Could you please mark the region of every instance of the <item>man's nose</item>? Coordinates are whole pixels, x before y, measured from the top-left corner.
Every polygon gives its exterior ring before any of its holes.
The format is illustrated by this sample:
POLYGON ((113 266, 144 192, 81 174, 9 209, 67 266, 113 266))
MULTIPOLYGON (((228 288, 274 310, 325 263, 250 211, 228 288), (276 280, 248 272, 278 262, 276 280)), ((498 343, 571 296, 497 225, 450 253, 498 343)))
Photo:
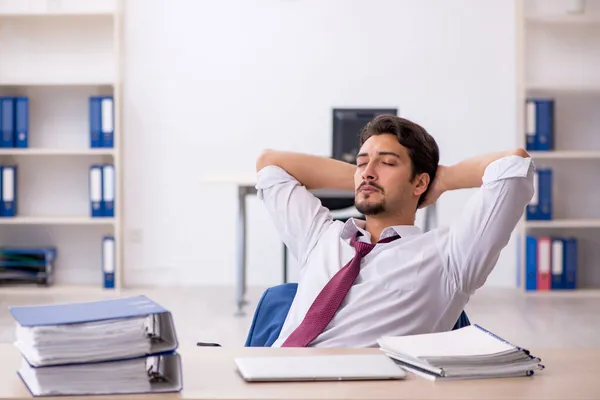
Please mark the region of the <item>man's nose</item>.
POLYGON ((362 177, 363 180, 368 181, 373 181, 377 179, 377 177, 375 169, 373 165, 374 164, 369 163, 363 172, 362 177))

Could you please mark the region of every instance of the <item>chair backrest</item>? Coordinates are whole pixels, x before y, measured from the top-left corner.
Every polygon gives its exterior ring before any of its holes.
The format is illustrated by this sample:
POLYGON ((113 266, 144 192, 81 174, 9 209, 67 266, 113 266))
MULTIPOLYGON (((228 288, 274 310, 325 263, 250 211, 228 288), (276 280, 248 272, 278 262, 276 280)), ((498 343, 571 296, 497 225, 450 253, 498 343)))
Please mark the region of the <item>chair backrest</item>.
MULTIPOLYGON (((277 340, 290 308, 297 291, 297 283, 288 283, 268 288, 262 295, 258 303, 245 344, 246 347, 270 347, 277 340)), ((464 310, 452 330, 470 325, 470 322, 464 310)))

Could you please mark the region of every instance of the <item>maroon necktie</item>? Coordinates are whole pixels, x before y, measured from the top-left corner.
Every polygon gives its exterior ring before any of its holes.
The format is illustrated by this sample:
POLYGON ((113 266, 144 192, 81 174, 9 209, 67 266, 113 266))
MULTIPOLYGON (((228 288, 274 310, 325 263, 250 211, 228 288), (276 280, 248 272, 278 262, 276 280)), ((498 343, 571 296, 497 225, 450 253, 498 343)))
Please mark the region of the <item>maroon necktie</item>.
MULTIPOLYGON (((282 347, 305 347, 325 329, 334 316, 358 275, 360 271, 360 266, 362 258, 368 254, 376 245, 359 241, 356 234, 351 240, 351 245, 356 249, 356 253, 353 259, 345 266, 336 273, 320 292, 307 312, 303 320, 282 345, 282 347)), ((396 235, 381 240, 377 243, 388 243, 400 237, 396 235)))

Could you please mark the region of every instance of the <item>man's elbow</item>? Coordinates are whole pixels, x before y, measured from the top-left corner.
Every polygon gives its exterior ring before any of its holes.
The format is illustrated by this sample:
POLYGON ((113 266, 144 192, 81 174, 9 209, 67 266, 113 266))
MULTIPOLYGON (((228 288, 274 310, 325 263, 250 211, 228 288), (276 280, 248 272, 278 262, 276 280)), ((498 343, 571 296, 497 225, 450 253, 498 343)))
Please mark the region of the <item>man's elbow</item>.
POLYGON ((272 165, 276 165, 276 151, 269 149, 264 149, 258 157, 256 161, 256 172, 260 172, 259 171, 267 166, 272 165))
POLYGON ((513 151, 513 155, 516 155, 521 157, 526 158, 530 157, 529 153, 524 149, 522 148, 518 148, 514 150, 513 151))

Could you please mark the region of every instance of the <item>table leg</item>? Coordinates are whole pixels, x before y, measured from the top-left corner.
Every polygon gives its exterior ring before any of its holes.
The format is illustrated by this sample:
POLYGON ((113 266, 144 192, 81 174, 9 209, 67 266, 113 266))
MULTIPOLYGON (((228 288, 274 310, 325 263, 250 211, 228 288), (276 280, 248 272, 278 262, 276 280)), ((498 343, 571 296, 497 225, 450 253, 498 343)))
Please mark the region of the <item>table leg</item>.
POLYGON ((236 316, 244 316, 243 306, 246 304, 245 296, 246 292, 246 190, 242 187, 238 187, 238 194, 237 227, 237 251, 236 249, 237 278, 236 297, 237 309, 236 316))

